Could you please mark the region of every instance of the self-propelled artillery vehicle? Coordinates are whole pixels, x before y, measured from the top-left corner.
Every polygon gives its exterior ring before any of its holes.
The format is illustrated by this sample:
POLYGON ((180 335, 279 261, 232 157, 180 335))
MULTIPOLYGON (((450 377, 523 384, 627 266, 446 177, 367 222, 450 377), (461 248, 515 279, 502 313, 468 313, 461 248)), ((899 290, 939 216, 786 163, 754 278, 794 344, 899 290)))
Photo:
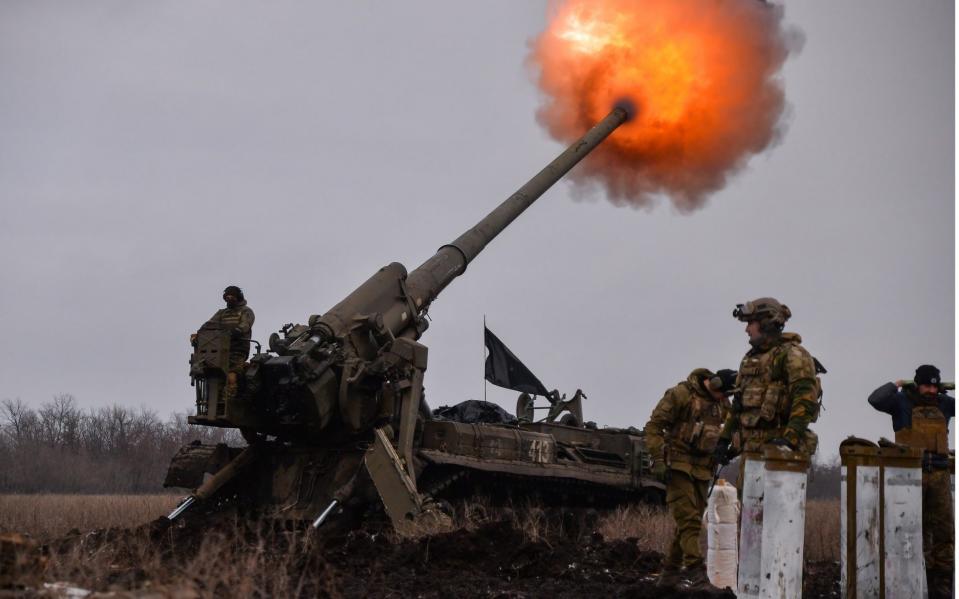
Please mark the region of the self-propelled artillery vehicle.
MULTIPOLYGON (((579 398, 553 408, 544 423, 523 417, 516 425, 457 422, 433 417, 422 392, 428 352, 419 340, 428 327, 427 311, 434 299, 503 229, 629 117, 628 107, 617 108, 472 228, 409 273, 399 262, 385 266, 325 313, 310 316, 306 324, 288 325, 269 338, 269 351, 256 353, 240 370, 236 387, 226 385, 231 332, 207 324, 197 332, 190 372, 196 392, 196 414, 190 418, 191 424, 239 429, 248 444, 245 448, 194 444, 183 447, 173 459, 165 486, 195 488, 170 516, 236 509, 279 520, 321 522, 338 504, 346 508, 382 505, 396 529, 403 534, 444 520, 440 499, 507 491, 571 505, 613 504, 638 500, 661 501, 664 488, 649 475, 650 462, 639 431, 585 428, 579 398), (575 416, 556 422, 562 409, 575 416)), ((531 415, 529 402, 521 399, 519 411, 531 415)))

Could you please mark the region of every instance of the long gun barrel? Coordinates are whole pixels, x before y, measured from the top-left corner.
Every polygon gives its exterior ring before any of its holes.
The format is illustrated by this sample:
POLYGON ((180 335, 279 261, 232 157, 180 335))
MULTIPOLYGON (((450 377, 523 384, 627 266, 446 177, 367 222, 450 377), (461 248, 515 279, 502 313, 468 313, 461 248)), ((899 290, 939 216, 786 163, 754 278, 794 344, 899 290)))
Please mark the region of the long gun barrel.
POLYGON ((629 118, 627 108, 617 107, 582 137, 568 148, 479 222, 451 243, 443 246, 434 255, 411 273, 407 285, 417 301, 427 304, 456 277, 463 273, 470 262, 502 231, 554 184, 629 118))
MULTIPOLYGON (((408 336, 403 331, 413 325, 413 336, 418 337, 423 328, 416 327, 418 317, 452 280, 463 273, 470 262, 502 231, 546 191, 620 126, 631 118, 628 107, 617 106, 609 114, 479 222, 450 243, 443 246, 430 258, 406 276, 405 268, 397 263, 388 265, 316 321, 327 329, 333 336, 342 337, 355 327, 358 306, 375 307, 370 304, 379 304, 376 290, 382 288, 383 279, 405 281, 402 292, 408 301, 401 305, 383 306, 381 310, 363 309, 363 313, 377 312, 382 315, 384 325, 394 334, 408 336)), ((397 297, 394 291, 390 299, 397 297)))
MULTIPOLYGON (((168 518, 174 520, 195 503, 210 499, 252 463, 259 437, 272 435, 281 440, 354 447, 375 427, 375 438, 389 449, 387 467, 366 465, 389 513, 397 514, 394 525, 406 523, 404 514, 421 509, 415 486, 413 447, 417 418, 430 416, 423 395, 423 377, 427 364, 427 347, 416 341, 427 328, 426 312, 431 303, 499 233, 630 117, 629 107, 620 105, 475 225, 408 274, 404 266, 395 262, 382 268, 324 314, 311 316, 307 325, 289 325, 270 338, 270 352, 254 356, 242 374, 241 384, 230 393, 222 386, 230 366, 223 361, 227 353, 221 331, 199 341, 191 358, 191 374, 202 392, 197 397, 198 412, 190 423, 240 428, 246 438, 255 438, 250 447, 201 485, 168 518), (397 435, 388 437, 384 429, 396 426, 397 435), (382 489, 401 489, 396 494, 382 489)), ((342 498, 334 496, 328 508, 315 520, 314 528, 322 524, 342 498)))
MULTIPOLYGON (((426 367, 426 346, 411 346, 427 328, 426 312, 432 301, 501 232, 547 190, 630 117, 630 108, 620 105, 480 221, 408 274, 403 264, 395 262, 380 269, 326 313, 309 317, 308 327, 296 326, 284 331, 284 340, 274 333, 270 341, 271 354, 255 356, 245 374, 246 390, 233 397, 222 397, 216 402, 198 402, 198 406, 209 406, 190 422, 242 428, 277 435, 289 430, 309 431, 312 439, 334 419, 347 423, 351 431, 365 430, 377 417, 378 409, 390 410, 381 400, 383 385, 394 379, 403 368, 414 367, 422 372, 426 367)), ((417 400, 403 405, 419 405, 421 410, 426 405, 417 400)), ((193 356, 197 360, 208 359, 205 354, 193 356)))

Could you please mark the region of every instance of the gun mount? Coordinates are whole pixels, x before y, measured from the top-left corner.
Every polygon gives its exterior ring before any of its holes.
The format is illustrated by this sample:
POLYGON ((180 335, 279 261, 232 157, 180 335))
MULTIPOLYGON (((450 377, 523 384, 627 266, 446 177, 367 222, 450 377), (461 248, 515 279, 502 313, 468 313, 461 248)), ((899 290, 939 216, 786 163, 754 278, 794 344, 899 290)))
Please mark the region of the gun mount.
POLYGON ((357 480, 365 469, 395 526, 400 529, 426 511, 427 497, 416 485, 428 478, 435 489, 437 469, 450 476, 451 468, 510 472, 510 461, 527 463, 527 476, 577 480, 587 485, 615 485, 624 495, 660 491, 662 486, 645 478, 641 437, 631 434, 617 440, 583 430, 580 406, 578 428, 554 424, 531 424, 508 431, 492 425, 476 430, 433 421, 422 392, 428 352, 419 340, 428 327, 427 310, 438 296, 492 240, 630 116, 627 107, 618 107, 475 225, 410 272, 398 262, 383 267, 327 312, 309 317, 307 324, 287 325, 269 338, 269 352, 257 353, 244 367, 235 393, 226 393, 221 383, 227 342, 214 331, 200 330, 190 369, 196 390, 196 415, 190 418, 191 424, 239 428, 250 445, 250 449, 201 450, 220 456, 215 462, 198 459, 196 446, 185 446, 172 463, 168 483, 179 487, 189 480, 198 484, 187 505, 170 516, 177 516, 193 503, 215 497, 242 494, 255 506, 271 506, 287 517, 311 521, 334 504, 343 504, 358 494, 357 480), (491 451, 450 453, 451 446, 488 446, 491 451), (249 472, 255 484, 233 485, 230 480, 249 472), (575 472, 575 463, 613 470, 575 472), (233 459, 223 466, 224 450, 233 459), (563 431, 551 435, 550 427, 563 431))

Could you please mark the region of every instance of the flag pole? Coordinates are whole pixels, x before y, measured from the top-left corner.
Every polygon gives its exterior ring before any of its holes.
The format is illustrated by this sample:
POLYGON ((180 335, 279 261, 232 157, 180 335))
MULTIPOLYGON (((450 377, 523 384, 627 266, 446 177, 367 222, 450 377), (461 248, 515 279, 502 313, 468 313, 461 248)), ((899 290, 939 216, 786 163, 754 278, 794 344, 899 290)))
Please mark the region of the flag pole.
POLYGON ((487 403, 487 382, 485 374, 486 348, 485 342, 486 324, 486 316, 484 312, 483 319, 484 330, 483 341, 483 371, 482 369, 483 378, 484 403, 487 403))

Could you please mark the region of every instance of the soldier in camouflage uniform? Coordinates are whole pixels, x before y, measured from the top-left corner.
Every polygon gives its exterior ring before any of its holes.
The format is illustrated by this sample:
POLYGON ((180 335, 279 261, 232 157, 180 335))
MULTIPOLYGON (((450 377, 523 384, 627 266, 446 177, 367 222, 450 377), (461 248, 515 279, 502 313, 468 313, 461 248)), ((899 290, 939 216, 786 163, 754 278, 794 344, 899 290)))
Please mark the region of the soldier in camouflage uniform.
MULTIPOLYGON (((227 376, 226 393, 228 397, 234 396, 237 390, 238 376, 249 355, 252 332, 252 328, 255 318, 254 312, 247 304, 242 291, 239 287, 232 285, 225 288, 222 297, 226 304, 225 308, 219 310, 205 323, 219 325, 231 331, 231 336, 229 362, 229 369, 227 376)), ((191 335, 191 343, 195 345, 196 335, 191 335)))
POLYGON ((714 588, 708 581, 699 541, 702 514, 705 509, 708 489, 715 465, 713 456, 728 406, 728 396, 735 386, 736 372, 732 370, 721 370, 715 374, 706 369, 700 368, 693 371, 686 380, 669 389, 655 407, 645 428, 645 436, 647 447, 653 459, 653 475, 666 484, 666 497, 670 513, 676 524, 673 541, 664 559, 662 572, 657 582, 658 586, 673 586, 681 582, 681 569, 685 568, 689 588, 714 588))
POLYGON ((954 565, 954 516, 948 441, 948 422, 954 415, 954 398, 943 392, 939 370, 933 365, 922 365, 916 371, 913 386, 901 381, 887 383, 874 391, 867 400, 876 409, 891 415, 897 443, 924 449, 922 485, 922 513, 923 547, 930 599, 951 597, 954 565))
MULTIPOLYGON (((751 349, 742 360, 736 385, 737 389, 715 456, 718 461, 727 463, 732 452, 761 452, 764 443, 803 452, 810 456, 816 451, 819 438, 807 427, 817 420, 820 408, 821 386, 818 374, 826 371, 801 345, 801 336, 783 331, 785 323, 791 316, 789 308, 773 298, 761 298, 738 306, 732 315, 745 323, 751 349)), ((742 463, 740 473, 740 494, 742 489, 742 463)))

